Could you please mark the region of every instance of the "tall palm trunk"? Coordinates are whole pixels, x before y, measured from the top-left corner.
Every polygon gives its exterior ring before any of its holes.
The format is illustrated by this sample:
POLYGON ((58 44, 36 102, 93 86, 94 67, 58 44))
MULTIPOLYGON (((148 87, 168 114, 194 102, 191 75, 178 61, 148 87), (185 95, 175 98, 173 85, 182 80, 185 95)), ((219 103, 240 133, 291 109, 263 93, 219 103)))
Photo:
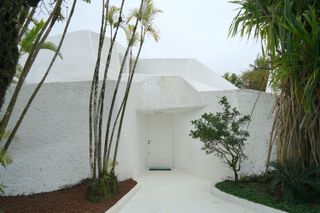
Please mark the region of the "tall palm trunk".
POLYGON ((98 144, 97 132, 98 110, 96 109, 97 105, 98 90, 99 74, 101 60, 101 56, 106 32, 107 23, 105 19, 106 19, 106 14, 108 14, 109 4, 109 0, 105 4, 104 0, 102 2, 102 10, 101 21, 99 41, 98 51, 97 56, 94 73, 90 91, 89 110, 89 147, 90 161, 91 173, 95 179, 97 176, 97 170, 96 166, 98 149, 97 142, 98 144))
MULTIPOLYGON (((106 149, 105 147, 103 155, 104 157, 104 161, 108 161, 109 159, 111 149, 112 145, 112 140, 109 141, 110 128, 111 124, 112 117, 115 103, 117 95, 121 80, 122 76, 130 49, 131 49, 138 25, 139 21, 137 18, 135 23, 134 28, 123 58, 122 61, 116 84, 112 98, 111 103, 111 105, 109 111, 107 123, 106 127, 105 142, 104 146, 108 148, 106 149)), ((140 10, 141 12, 142 8, 144 0, 141 0, 140 6, 140 10)))
MULTIPOLYGON (((97 124, 98 125, 97 132, 97 156, 96 154, 97 160, 97 167, 98 175, 97 173, 98 179, 102 174, 102 169, 103 165, 101 153, 102 145, 102 127, 103 121, 104 103, 106 84, 107 77, 111 62, 111 58, 113 51, 114 44, 116 39, 120 24, 116 28, 116 29, 110 45, 107 57, 104 74, 102 84, 98 101, 97 110, 98 119, 97 124)), ((119 23, 121 23, 122 19, 122 16, 123 8, 125 0, 122 0, 122 1, 119 14, 119 23)))
POLYGON ((138 61, 141 53, 142 47, 144 42, 145 34, 142 37, 139 47, 136 59, 135 58, 134 64, 132 68, 131 74, 128 82, 127 85, 123 102, 123 106, 121 110, 121 115, 119 123, 117 135, 115 148, 114 151, 113 162, 111 170, 112 173, 114 173, 116 164, 117 157, 119 146, 120 139, 123 122, 126 110, 127 103, 130 91, 132 84, 133 79, 138 61))

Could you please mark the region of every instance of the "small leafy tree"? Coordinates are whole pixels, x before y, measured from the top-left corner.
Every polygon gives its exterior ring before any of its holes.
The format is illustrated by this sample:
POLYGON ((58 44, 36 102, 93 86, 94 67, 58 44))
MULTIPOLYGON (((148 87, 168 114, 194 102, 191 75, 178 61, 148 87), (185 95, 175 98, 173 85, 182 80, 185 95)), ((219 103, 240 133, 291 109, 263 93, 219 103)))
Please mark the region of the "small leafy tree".
POLYGON ((234 174, 234 181, 238 182, 239 177, 238 173, 241 167, 241 162, 245 157, 244 150, 245 142, 249 136, 249 132, 245 130, 241 129, 241 127, 248 123, 250 119, 249 115, 242 116, 236 108, 232 108, 228 101, 224 95, 219 102, 223 108, 223 112, 217 112, 216 114, 208 113, 203 114, 200 119, 195 120, 191 121, 191 122, 195 129, 190 131, 190 135, 192 138, 199 139, 203 144, 202 150, 205 150, 207 155, 213 153, 218 157, 229 167, 233 170, 234 174))

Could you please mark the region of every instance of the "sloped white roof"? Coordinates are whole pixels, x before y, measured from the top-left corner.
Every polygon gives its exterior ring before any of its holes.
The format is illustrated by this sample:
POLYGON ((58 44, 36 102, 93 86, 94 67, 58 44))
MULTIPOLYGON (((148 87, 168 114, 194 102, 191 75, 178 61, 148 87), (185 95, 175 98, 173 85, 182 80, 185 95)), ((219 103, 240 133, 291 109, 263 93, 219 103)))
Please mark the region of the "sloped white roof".
MULTIPOLYGON (((63 59, 58 58, 45 82, 63 82, 86 81, 92 80, 93 72, 95 66, 97 53, 98 49, 99 35, 91 31, 86 30, 82 31, 72 32, 66 35, 65 40, 60 52, 62 53, 63 59)), ((174 76, 181 77, 191 86, 197 91, 237 90, 238 88, 205 66, 195 59, 140 59, 137 68, 136 72, 140 77, 144 75, 148 76, 152 75, 159 76, 174 76)), ((47 68, 54 53, 47 50, 41 50, 26 80, 27 83, 33 83, 37 82, 41 79, 47 68)), ((108 75, 108 79, 116 79, 120 68, 121 59, 123 56, 125 48, 117 42, 114 47, 110 68, 108 75)), ((105 43, 100 66, 100 79, 102 79, 102 74, 104 69, 110 43, 109 39, 105 39, 105 43)), ((50 36, 48 40, 58 44, 60 36, 50 36)), ((128 71, 126 67, 125 73, 128 71)))
POLYGON ((183 77, 186 81, 198 91, 206 91, 229 90, 237 90, 238 88, 222 77, 217 74, 195 59, 167 59, 140 59, 137 68, 137 73, 142 74, 152 74, 170 76, 179 76, 183 77))
MULTIPOLYGON (((92 80, 93 72, 95 66, 98 48, 99 36, 96 32, 85 30, 83 31, 72 32, 67 34, 60 52, 62 53, 63 59, 57 58, 47 78, 46 82, 64 82, 85 81, 92 80)), ((34 83, 40 80, 45 72, 53 56, 53 51, 41 50, 26 80, 27 83, 34 83)), ((124 47, 117 43, 114 47, 110 68, 111 77, 115 72, 119 70, 120 64, 120 56, 124 51, 124 47)), ((102 56, 100 67, 103 71, 107 55, 108 48, 110 43, 106 38, 102 56)), ((47 40, 56 44, 57 45, 61 36, 50 36, 47 40)), ((102 77, 102 70, 101 72, 101 79, 102 77)))

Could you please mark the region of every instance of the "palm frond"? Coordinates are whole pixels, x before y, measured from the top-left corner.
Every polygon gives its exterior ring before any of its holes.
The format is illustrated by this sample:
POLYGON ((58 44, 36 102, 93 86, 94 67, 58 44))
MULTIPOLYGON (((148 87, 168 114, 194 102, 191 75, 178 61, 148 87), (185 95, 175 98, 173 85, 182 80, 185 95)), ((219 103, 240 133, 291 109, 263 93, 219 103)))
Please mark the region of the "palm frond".
POLYGON ((42 19, 40 21, 34 20, 33 19, 34 27, 29 30, 26 31, 24 37, 23 35, 23 39, 20 41, 21 51, 21 52, 28 53, 30 52, 33 45, 45 23, 44 22, 42 19))
POLYGON ((119 8, 115 6, 110 6, 108 12, 108 13, 106 17, 107 21, 111 27, 117 27, 114 25, 118 24, 116 20, 119 18, 117 18, 119 14, 120 8, 119 8))
MULTIPOLYGON (((45 49, 50 50, 54 52, 58 51, 57 50, 57 46, 52 42, 44 42, 40 47, 41 49, 45 49)), ((63 59, 63 57, 61 53, 62 52, 58 52, 58 56, 62 59, 63 59)))

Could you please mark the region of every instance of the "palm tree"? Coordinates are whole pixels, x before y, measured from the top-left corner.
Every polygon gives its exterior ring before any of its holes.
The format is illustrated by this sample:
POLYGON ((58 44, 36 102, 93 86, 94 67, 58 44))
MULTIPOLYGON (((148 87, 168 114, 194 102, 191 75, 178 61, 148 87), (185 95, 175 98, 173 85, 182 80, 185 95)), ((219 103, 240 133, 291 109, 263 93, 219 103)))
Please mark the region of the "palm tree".
MULTIPOLYGON (((105 17, 101 19, 101 25, 108 23, 112 37, 105 69, 104 76, 99 94, 95 90, 93 85, 91 89, 89 125, 90 128, 89 147, 92 176, 92 184, 88 189, 89 200, 91 196, 104 198, 107 196, 116 192, 118 182, 114 170, 116 164, 120 133, 127 101, 132 80, 146 34, 152 31, 150 20, 147 25, 143 26, 141 17, 133 16, 125 23, 122 19, 122 15, 123 1, 120 8, 110 6, 106 6, 105 17), (106 80, 108 72, 109 66, 112 50, 119 27, 124 28, 128 41, 119 71, 118 78, 111 99, 110 108, 108 112, 104 139, 105 143, 103 147, 102 144, 103 103, 104 99, 106 80), (130 65, 128 79, 124 97, 123 97, 121 106, 117 114, 115 119, 112 119, 115 109, 115 103, 119 95, 118 93, 122 77, 128 57, 130 57, 130 65), (137 57, 133 61, 132 57, 132 48, 139 43, 140 43, 137 57), (116 130, 116 127, 118 127, 117 136, 117 140, 113 152, 113 156, 111 159, 113 137, 116 130), (105 191, 95 190, 98 188, 107 190, 105 191), (129 23, 134 17, 133 25, 129 23), (142 32, 138 33, 139 28, 142 32), (119 125, 117 126, 119 119, 120 119, 119 125), (98 102, 96 105, 93 103, 98 102)), ((136 10, 141 14, 145 14, 146 8, 150 13, 150 6, 152 1, 141 0, 140 8, 136 10), (146 7, 146 2, 149 2, 149 7, 146 7)), ((98 73, 95 68, 93 84, 97 84, 97 77, 98 73)), ((101 33, 105 28, 101 27, 101 33)), ((150 15, 150 17, 154 17, 154 15, 150 15)), ((158 34, 155 38, 158 39, 158 34)), ((103 47, 100 45, 99 49, 103 47)), ((154 11, 158 11, 156 8, 154 11)))
POLYGON ((281 92, 277 98, 277 107, 276 116, 273 127, 272 137, 270 141, 269 160, 272 146, 276 141, 278 152, 278 159, 279 163, 290 162, 293 158, 300 162, 302 167, 308 167, 313 164, 320 165, 320 118, 319 114, 320 104, 320 63, 319 59, 320 51, 320 9, 320 2, 312 0, 290 0, 278 1, 274 0, 270 1, 262 0, 242 0, 232 2, 240 5, 240 9, 231 26, 230 35, 235 35, 239 33, 243 36, 247 36, 252 35, 256 38, 262 39, 263 48, 265 53, 271 60, 272 65, 271 78, 271 82, 274 87, 279 88, 281 92))
MULTIPOLYGON (((157 15, 163 12, 154 6, 153 0, 146 0, 142 6, 142 9, 138 11, 136 8, 133 12, 129 17, 128 22, 132 17, 136 17, 138 21, 139 19, 140 25, 140 35, 138 52, 133 65, 128 67, 130 67, 127 84, 123 100, 120 108, 118 112, 117 118, 115 122, 114 129, 119 115, 121 113, 116 140, 116 143, 112 162, 114 163, 112 166, 111 171, 113 174, 116 166, 115 162, 117 162, 117 157, 120 139, 121 132, 127 104, 128 98, 136 68, 141 52, 145 39, 146 35, 151 35, 155 41, 158 41, 160 37, 158 32, 152 23, 157 15)), ((138 40, 132 40, 132 45, 135 45, 138 40)), ((110 145, 112 140, 112 136, 110 140, 110 145)), ((128 27, 129 33, 130 31, 130 27, 128 27)), ((113 136, 113 131, 112 134, 113 136)))
MULTIPOLYGON (((102 0, 102 10, 100 32, 100 36, 97 59, 91 87, 89 109, 89 142, 90 164, 92 175, 92 185, 88 189, 88 198, 90 201, 92 197, 104 199, 107 196, 114 194, 117 190, 118 182, 115 176, 111 176, 107 169, 109 162, 104 160, 104 153, 106 153, 107 146, 102 146, 103 121, 105 92, 106 88, 108 72, 110 67, 111 58, 118 33, 122 20, 123 9, 125 0, 122 0, 119 8, 109 5, 109 1, 105 2, 102 0), (99 68, 106 30, 108 23, 109 25, 111 38, 110 39, 110 44, 107 56, 100 89, 98 91, 99 73, 99 68), (97 187, 103 189, 103 191, 96 191, 97 187)), ((125 61, 127 56, 122 59, 125 61)), ((120 69, 124 69, 123 65, 120 69)))

